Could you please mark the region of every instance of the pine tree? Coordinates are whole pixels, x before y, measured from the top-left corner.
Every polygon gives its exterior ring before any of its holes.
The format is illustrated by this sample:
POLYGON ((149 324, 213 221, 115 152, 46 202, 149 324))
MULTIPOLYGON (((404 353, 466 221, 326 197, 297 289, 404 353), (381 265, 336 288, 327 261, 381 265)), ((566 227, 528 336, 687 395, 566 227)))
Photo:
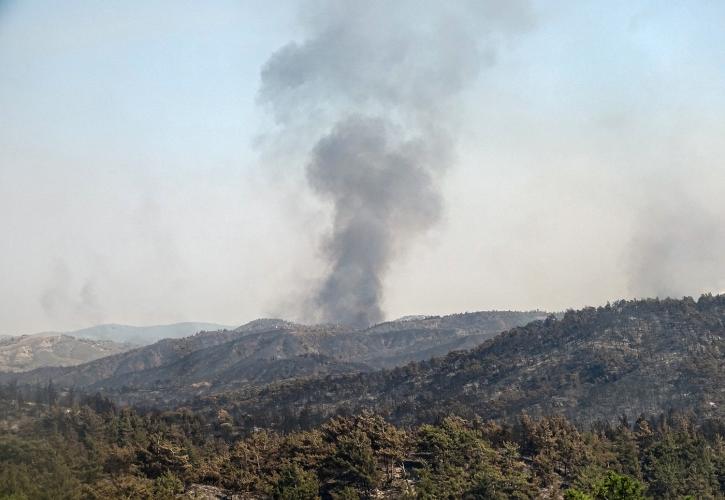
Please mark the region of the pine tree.
POLYGON ((274 485, 272 493, 272 497, 277 500, 314 500, 319 498, 319 483, 316 475, 312 472, 306 471, 297 465, 288 463, 283 466, 280 471, 279 476, 274 485))

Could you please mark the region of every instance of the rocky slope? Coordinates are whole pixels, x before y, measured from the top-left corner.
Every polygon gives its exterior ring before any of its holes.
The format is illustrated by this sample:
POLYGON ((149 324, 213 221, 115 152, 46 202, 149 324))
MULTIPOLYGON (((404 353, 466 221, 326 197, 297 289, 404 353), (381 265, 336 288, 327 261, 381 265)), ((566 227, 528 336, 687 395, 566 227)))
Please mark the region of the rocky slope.
MULTIPOLYGON (((278 384, 253 393, 228 394, 223 401, 229 411, 252 421, 263 416, 284 415, 314 421, 341 411, 358 411, 365 408, 384 413, 395 422, 408 423, 434 420, 441 415, 456 413, 466 417, 507 418, 526 412, 533 415, 562 414, 576 421, 614 420, 621 415, 657 414, 673 409, 684 409, 704 418, 725 415, 725 296, 704 296, 698 300, 653 300, 621 302, 603 307, 567 312, 562 319, 551 318, 513 329, 471 350, 388 370, 308 381, 278 384)), ((200 406, 216 404, 212 397, 199 402, 200 406)))
POLYGON ((66 335, 26 335, 17 337, 5 337, 0 340, 0 372, 18 372, 32 370, 41 367, 57 367, 77 365, 133 349, 133 345, 126 343, 118 343, 110 341, 100 341, 78 338, 66 335))

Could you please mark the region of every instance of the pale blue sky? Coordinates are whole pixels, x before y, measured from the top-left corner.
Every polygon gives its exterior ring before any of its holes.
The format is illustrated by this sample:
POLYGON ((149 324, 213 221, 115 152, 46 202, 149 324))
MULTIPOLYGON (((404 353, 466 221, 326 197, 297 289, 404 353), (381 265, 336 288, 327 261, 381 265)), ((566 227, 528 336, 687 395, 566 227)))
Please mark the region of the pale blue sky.
MULTIPOLYGON (((5 1, 0 9, 0 334, 76 328, 99 322, 145 324, 192 320, 234 324, 265 315, 284 315, 319 273, 317 238, 328 228, 327 209, 312 197, 303 181, 304 151, 294 144, 285 154, 269 153, 271 118, 256 101, 261 66, 277 48, 302 36, 296 17, 305 4, 291 1, 188 1, 5 1)), ((632 296, 725 290, 725 265, 712 255, 725 253, 722 189, 725 185, 725 2, 703 1, 534 2, 532 29, 502 42, 494 63, 463 96, 458 131, 457 162, 444 179, 445 219, 397 260, 386 281, 385 307, 389 316, 498 308, 566 308, 632 296)))

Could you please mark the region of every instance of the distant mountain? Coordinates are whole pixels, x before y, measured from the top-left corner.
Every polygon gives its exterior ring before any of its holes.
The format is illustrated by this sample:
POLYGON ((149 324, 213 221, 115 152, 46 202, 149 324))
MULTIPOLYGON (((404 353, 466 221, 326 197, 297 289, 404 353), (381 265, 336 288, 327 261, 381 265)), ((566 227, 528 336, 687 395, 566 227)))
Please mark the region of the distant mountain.
POLYGON ((384 367, 392 367, 445 354, 452 350, 472 347, 506 329, 546 317, 541 311, 525 312, 492 311, 440 317, 428 317, 387 322, 364 330, 354 330, 338 325, 302 325, 274 319, 257 320, 235 329, 200 333, 184 339, 166 339, 151 345, 72 368, 42 369, 12 376, 22 383, 52 380, 59 386, 75 386, 114 395, 124 401, 159 404, 166 404, 196 396, 261 386, 277 381, 369 371, 384 367))
POLYGON ((562 414, 573 420, 588 423, 598 420, 616 420, 622 413, 635 418, 642 413, 654 415, 673 409, 691 411, 703 419, 725 416, 725 296, 704 296, 697 300, 639 300, 568 312, 560 320, 553 317, 515 328, 471 350, 383 371, 277 384, 258 391, 224 395, 223 399, 209 398, 199 401, 199 409, 220 404, 238 416, 257 422, 286 418, 321 419, 341 411, 354 413, 366 408, 382 413, 395 422, 406 424, 429 421, 453 413, 466 417, 507 419, 525 412, 531 415, 562 414))
MULTIPOLYGON (((194 322, 185 322, 166 325, 144 326, 136 326, 113 324, 105 324, 63 333, 78 338, 85 338, 97 340, 108 340, 116 342, 124 342, 139 345, 148 345, 166 338, 180 338, 189 336, 202 331, 214 331, 233 328, 232 327, 212 323, 194 322)), ((46 332, 39 335, 57 334, 55 332, 46 332)))
POLYGON ((111 355, 127 351, 135 346, 127 343, 118 343, 106 340, 102 341, 76 338, 68 335, 24 335, 26 336, 0 338, 0 372, 17 372, 30 370, 42 367, 56 367, 77 365, 111 355))

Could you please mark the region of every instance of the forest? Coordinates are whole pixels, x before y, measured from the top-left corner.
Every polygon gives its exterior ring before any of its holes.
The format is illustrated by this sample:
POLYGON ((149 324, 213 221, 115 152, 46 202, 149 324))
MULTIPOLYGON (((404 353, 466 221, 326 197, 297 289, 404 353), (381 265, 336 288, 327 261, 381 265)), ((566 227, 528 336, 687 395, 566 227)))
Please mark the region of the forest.
POLYGON ((617 423, 601 422, 583 428, 560 416, 532 418, 524 413, 510 423, 447 416, 430 423, 404 427, 394 425, 372 412, 334 416, 320 425, 281 432, 242 423, 221 408, 214 416, 182 408, 171 411, 142 411, 130 407, 120 408, 103 396, 60 393, 49 383, 28 394, 9 384, 0 387, 0 499, 210 498, 339 499, 395 498, 450 499, 562 498, 567 499, 724 498, 725 490, 725 420, 694 420, 690 415, 673 412, 656 416, 621 417, 617 423))
MULTIPOLYGON (((287 380, 255 388, 245 388, 188 401, 192 408, 203 413, 221 408, 250 424, 284 431, 319 424, 338 413, 358 414, 365 410, 380 414, 396 425, 412 426, 434 422, 452 413, 470 420, 476 419, 512 421, 525 412, 533 417, 561 414, 577 424, 589 426, 603 419, 614 424, 620 415, 655 415, 673 410, 693 412, 697 419, 725 418, 725 357, 725 296, 704 295, 698 298, 620 301, 596 308, 567 311, 560 319, 554 316, 511 329, 473 348, 387 370, 356 374, 287 380)), ((110 397, 123 401, 124 393, 106 393, 110 397)))

